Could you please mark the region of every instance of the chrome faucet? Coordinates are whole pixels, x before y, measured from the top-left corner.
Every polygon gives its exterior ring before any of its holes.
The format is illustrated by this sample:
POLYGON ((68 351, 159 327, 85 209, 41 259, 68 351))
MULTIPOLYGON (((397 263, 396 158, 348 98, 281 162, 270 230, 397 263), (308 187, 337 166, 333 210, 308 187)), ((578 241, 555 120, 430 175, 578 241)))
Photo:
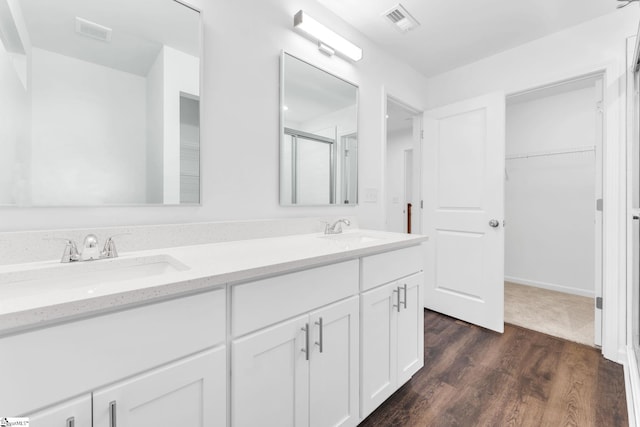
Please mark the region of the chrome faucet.
POLYGON ((61 259, 61 263, 68 263, 78 261, 89 261, 93 260, 118 257, 118 254, 115 243, 112 236, 107 239, 101 252, 98 247, 98 238, 93 234, 88 234, 84 239, 82 251, 80 252, 75 242, 70 239, 55 239, 65 241, 66 245, 61 259))
POLYGON ((350 226, 351 222, 347 219, 339 219, 332 224, 331 224, 327 222, 325 223, 325 227, 324 234, 338 234, 342 233, 342 226, 343 222, 346 226, 350 226))

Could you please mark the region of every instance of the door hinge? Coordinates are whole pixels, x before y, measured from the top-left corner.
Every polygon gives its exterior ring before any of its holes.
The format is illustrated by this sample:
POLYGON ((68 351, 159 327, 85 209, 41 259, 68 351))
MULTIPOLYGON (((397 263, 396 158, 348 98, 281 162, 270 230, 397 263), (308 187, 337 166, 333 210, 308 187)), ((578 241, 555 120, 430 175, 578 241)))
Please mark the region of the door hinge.
POLYGON ((603 298, 601 297, 596 297, 596 309, 600 309, 601 310, 603 306, 603 298))
POLYGON ((420 138, 423 139, 424 139, 424 130, 421 130, 420 133, 420 138))
POLYGON ((420 208, 423 209, 424 209, 424 203, 422 199, 420 202, 420 208))
POLYGON ((596 200, 596 210, 602 212, 603 210, 603 199, 601 198, 596 200))

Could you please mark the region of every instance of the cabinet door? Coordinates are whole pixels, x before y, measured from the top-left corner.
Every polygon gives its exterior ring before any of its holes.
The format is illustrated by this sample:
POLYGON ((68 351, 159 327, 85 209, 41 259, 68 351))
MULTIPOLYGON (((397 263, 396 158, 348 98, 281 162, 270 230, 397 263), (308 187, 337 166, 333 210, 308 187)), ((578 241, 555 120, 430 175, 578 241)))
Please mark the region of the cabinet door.
POLYGON ((347 426, 354 426, 358 423, 359 405, 358 401, 359 381, 359 305, 357 296, 312 313, 309 320, 313 331, 313 343, 310 358, 310 389, 309 393, 310 405, 310 427, 347 426))
POLYGON ((398 387, 405 383, 424 365, 424 331, 423 284, 423 275, 420 273, 401 280, 396 283, 400 287, 401 309, 397 314, 398 318, 397 358, 398 368, 398 387))
POLYGON ((392 283, 364 293, 361 298, 362 310, 362 334, 361 338, 362 346, 361 389, 362 418, 367 416, 396 390, 397 376, 397 357, 396 353, 397 327, 397 303, 397 283, 392 283))
POLYGON ((226 426, 226 352, 224 346, 179 361, 95 392, 93 396, 94 420, 94 427, 153 427, 164 425, 203 427, 226 426))
POLYGON ((31 427, 91 427, 92 423, 92 418, 91 395, 87 394, 76 399, 70 400, 40 412, 24 415, 29 418, 31 427))
POLYGON ((305 315, 257 332, 233 342, 232 351, 232 408, 231 421, 234 426, 242 426, 253 427, 258 426, 299 427, 308 426, 308 416, 309 364, 307 356, 312 345, 311 338, 311 329, 308 323, 309 316, 305 315), (308 324, 310 333, 304 332, 308 324))

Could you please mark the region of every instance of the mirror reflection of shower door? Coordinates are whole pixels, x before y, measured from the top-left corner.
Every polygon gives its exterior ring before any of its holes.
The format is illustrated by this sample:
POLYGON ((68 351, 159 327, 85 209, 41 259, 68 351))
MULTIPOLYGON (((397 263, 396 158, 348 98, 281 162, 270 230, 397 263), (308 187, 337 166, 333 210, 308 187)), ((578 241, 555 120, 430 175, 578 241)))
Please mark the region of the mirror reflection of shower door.
POLYGON ((287 129, 286 139, 288 147, 290 162, 285 162, 285 167, 291 179, 289 188, 283 188, 284 191, 291 191, 290 198, 293 204, 304 205, 319 205, 335 203, 335 167, 334 154, 335 140, 317 135, 287 129))
POLYGON ((341 161, 342 165, 341 178, 342 182, 341 189, 341 203, 348 204, 357 204, 357 162, 358 158, 357 145, 357 133, 352 133, 341 137, 341 145, 342 157, 341 161))

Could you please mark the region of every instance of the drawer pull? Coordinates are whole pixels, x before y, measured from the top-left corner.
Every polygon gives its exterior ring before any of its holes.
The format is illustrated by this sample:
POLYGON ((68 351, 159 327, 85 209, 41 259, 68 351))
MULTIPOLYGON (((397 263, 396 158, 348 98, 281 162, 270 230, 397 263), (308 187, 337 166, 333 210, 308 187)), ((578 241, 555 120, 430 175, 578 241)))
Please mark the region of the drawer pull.
POLYGON ((392 292, 397 294, 397 304, 394 304, 393 307, 397 309, 397 312, 400 312, 401 307, 400 292, 400 287, 398 287, 392 292))
POLYGON ((323 320, 321 316, 318 321, 314 323, 319 326, 319 341, 314 343, 319 346, 319 350, 321 354, 323 351, 323 320))
POLYGON ((66 421, 66 427, 75 427, 75 418, 73 417, 69 417, 66 421))
POLYGON ((404 301, 402 303, 405 310, 407 307, 407 284, 404 284, 403 288, 402 288, 404 291, 404 301))
POLYGON ((112 427, 117 427, 117 423, 116 402, 115 400, 109 403, 109 426, 112 427))
MULTIPOLYGON (((310 324, 306 323, 304 328, 301 328, 302 331, 305 332, 305 346, 301 351, 305 353, 305 358, 308 362, 309 358, 309 325, 310 324)), ((116 426, 111 426, 114 427, 116 426)))

